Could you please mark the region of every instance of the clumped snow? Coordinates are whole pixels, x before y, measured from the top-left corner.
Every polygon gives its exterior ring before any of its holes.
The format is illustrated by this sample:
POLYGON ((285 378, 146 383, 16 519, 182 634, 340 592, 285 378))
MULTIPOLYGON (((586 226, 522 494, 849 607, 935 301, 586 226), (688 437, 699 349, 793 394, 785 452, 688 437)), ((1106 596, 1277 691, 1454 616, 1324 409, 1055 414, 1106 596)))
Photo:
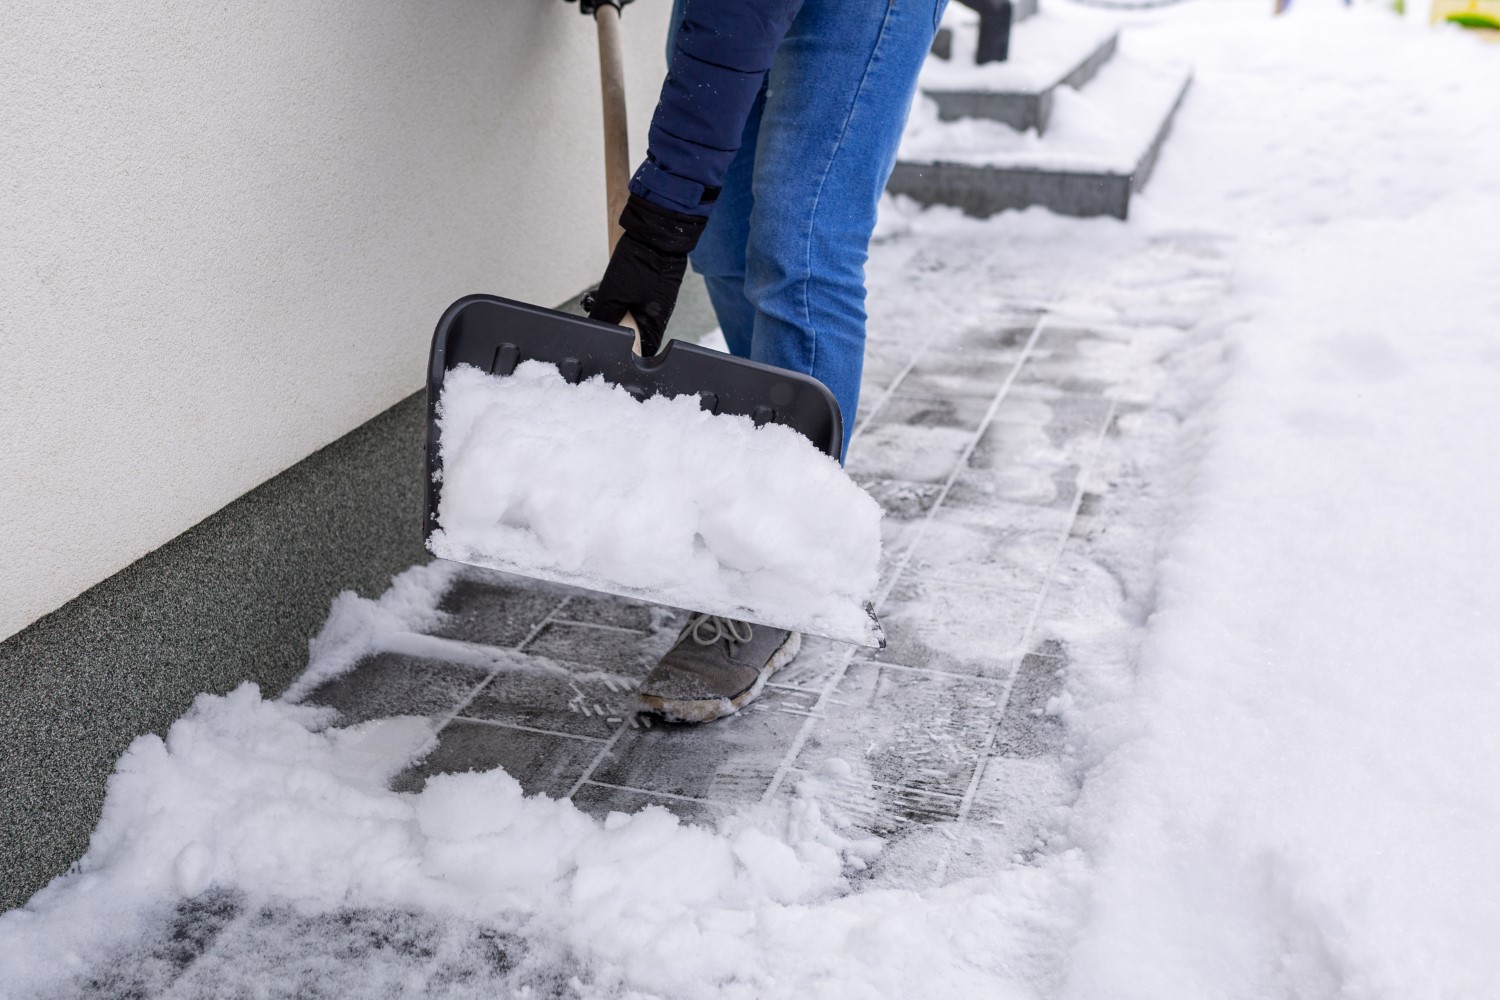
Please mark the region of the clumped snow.
POLYGON ((431 551, 442 557, 694 610, 706 611, 871 645, 879 641, 866 607, 875 589, 880 551, 880 507, 832 460, 796 431, 774 424, 757 429, 748 417, 708 414, 695 396, 656 396, 639 403, 623 389, 596 378, 569 386, 554 366, 527 361, 504 379, 464 366, 446 375, 440 406, 443 476, 438 528, 430 540, 431 551))
MULTIPOLYGON (((851 894, 848 874, 864 869, 880 843, 832 828, 818 804, 817 777, 787 804, 744 812, 714 830, 685 824, 659 807, 593 820, 565 800, 526 796, 504 771, 436 776, 419 794, 394 794, 385 784, 428 733, 425 719, 396 718, 347 729, 319 729, 323 711, 266 700, 248 683, 225 697, 203 695, 165 737, 141 736, 120 761, 105 812, 79 874, 42 892, 27 909, 0 917, 0 955, 10 996, 29 996, 66 983, 69 969, 87 973, 102 947, 130 944, 144 903, 234 885, 300 915, 390 910, 428 914, 434 934, 452 921, 511 928, 561 962, 579 961, 594 985, 575 992, 602 996, 621 984, 665 995, 751 997, 768 995, 976 995, 1005 964, 1023 961, 1030 938, 999 940, 1017 906, 1041 927, 1062 924, 1078 858, 1058 858, 1056 875, 1029 868, 924 891, 886 888, 851 894), (912 949, 946 956, 939 968, 909 961, 912 949)), ((350 983, 340 957, 332 952, 318 981, 350 983)), ((400 921, 372 928, 373 934, 401 934, 400 921)), ((400 984, 400 970, 376 969, 400 984)))
POLYGON ((28 910, 4 917, 0 956, 13 995, 23 996, 105 942, 130 934, 116 916, 163 889, 190 898, 213 886, 236 886, 310 912, 346 906, 400 907, 470 919, 530 917, 533 935, 564 941, 597 961, 601 972, 675 991, 752 971, 755 935, 799 919, 797 906, 839 894, 847 865, 862 866, 879 842, 839 834, 824 822, 816 801, 803 795, 784 807, 736 817, 719 832, 685 824, 660 808, 594 821, 565 800, 523 796, 517 782, 503 771, 435 776, 418 795, 392 793, 386 782, 432 734, 425 718, 394 718, 347 729, 323 729, 327 711, 266 700, 248 683, 225 697, 203 695, 165 737, 141 736, 122 759, 80 874, 41 893, 28 910))

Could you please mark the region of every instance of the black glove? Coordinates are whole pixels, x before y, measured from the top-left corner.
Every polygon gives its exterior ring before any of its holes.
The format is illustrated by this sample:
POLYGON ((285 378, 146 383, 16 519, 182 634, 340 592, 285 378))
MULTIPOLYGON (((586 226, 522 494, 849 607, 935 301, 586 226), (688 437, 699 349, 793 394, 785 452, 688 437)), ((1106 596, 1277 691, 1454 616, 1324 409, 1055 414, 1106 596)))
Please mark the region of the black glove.
POLYGON ((686 267, 688 252, 694 248, 707 222, 706 217, 676 213, 631 194, 619 221, 625 232, 614 251, 598 289, 584 304, 590 318, 618 324, 629 312, 640 328, 642 356, 649 357, 657 353, 676 301, 686 267))
MULTIPOLYGON (((614 6, 618 10, 633 0, 576 0, 579 4, 580 13, 587 15, 593 15, 599 6, 604 5, 614 6)), ((574 0, 567 0, 567 2, 574 2, 574 0)))

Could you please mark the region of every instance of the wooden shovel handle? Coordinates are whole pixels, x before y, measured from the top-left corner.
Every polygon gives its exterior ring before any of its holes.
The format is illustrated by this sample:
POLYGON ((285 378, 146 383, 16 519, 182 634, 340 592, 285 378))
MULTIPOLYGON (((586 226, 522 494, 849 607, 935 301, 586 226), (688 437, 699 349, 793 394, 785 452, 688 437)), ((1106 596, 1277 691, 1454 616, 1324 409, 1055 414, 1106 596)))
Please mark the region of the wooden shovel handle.
MULTIPOLYGON (((599 56, 603 108, 604 158, 606 177, 608 244, 611 255, 623 233, 618 221, 627 201, 631 164, 629 150, 628 122, 625 97, 623 60, 619 9, 609 3, 600 3, 595 11, 599 56)), ((643 352, 638 325, 628 313, 620 324, 635 333, 633 350, 638 356, 643 352)))
POLYGON ((617 222, 628 198, 628 184, 631 170, 619 9, 608 3, 600 3, 595 12, 598 41, 603 111, 603 129, 609 239, 609 249, 611 253, 623 233, 617 222))

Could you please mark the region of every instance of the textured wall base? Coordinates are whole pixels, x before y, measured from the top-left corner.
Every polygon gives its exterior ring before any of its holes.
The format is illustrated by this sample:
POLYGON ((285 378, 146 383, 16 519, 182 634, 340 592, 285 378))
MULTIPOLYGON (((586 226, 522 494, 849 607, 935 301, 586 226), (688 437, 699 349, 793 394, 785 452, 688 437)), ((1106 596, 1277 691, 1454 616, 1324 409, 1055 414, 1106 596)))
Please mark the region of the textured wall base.
POLYGON ((0 909, 18 905, 85 852, 114 762, 138 733, 163 733, 201 691, 225 692, 249 678, 270 692, 279 692, 305 666, 308 640, 320 628, 332 597, 347 588, 369 595, 382 593, 393 574, 422 558, 424 404, 420 392, 236 501, 179 537, 0 644, 0 728, 7 736, 7 750, 0 758, 0 792, 6 804, 0 819, 0 909))

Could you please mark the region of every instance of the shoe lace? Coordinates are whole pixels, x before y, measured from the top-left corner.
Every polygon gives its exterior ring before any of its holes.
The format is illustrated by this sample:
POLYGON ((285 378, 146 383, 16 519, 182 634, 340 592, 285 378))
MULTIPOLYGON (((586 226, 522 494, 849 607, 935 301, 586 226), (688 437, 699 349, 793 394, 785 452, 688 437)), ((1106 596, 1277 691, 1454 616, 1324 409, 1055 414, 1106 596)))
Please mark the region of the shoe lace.
POLYGON ((749 623, 706 613, 696 614, 689 622, 685 629, 695 642, 704 646, 710 646, 722 640, 727 640, 732 644, 749 642, 753 636, 753 628, 749 623))

